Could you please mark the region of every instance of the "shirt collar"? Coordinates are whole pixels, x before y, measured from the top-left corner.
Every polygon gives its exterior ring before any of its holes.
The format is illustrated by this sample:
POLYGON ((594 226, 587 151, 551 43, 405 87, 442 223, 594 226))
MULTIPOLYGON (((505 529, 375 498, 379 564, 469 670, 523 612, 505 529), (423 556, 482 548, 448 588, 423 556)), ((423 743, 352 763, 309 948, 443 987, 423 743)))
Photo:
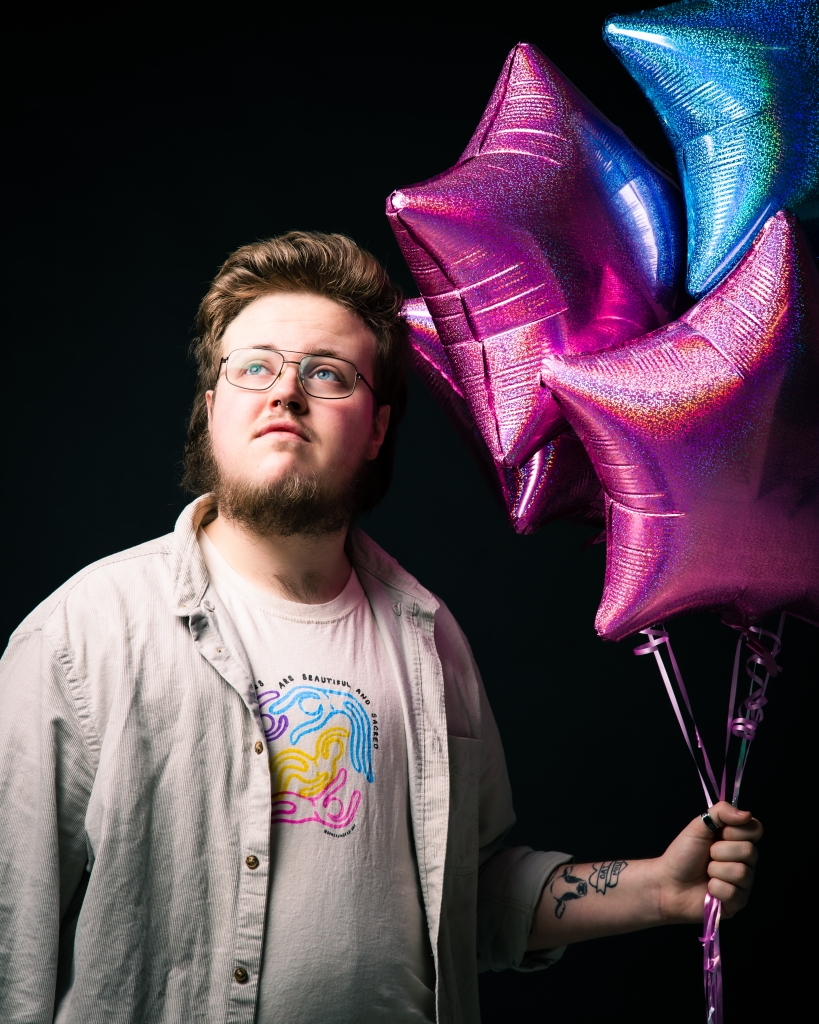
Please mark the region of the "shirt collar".
POLYGON ((354 527, 350 530, 347 544, 349 557, 357 570, 361 569, 372 574, 388 586, 405 595, 415 599, 426 611, 433 612, 439 607, 439 602, 433 594, 425 588, 394 559, 389 555, 361 529, 354 527))
MULTIPOLYGON (((203 520, 215 507, 215 498, 211 493, 196 499, 185 507, 177 520, 174 531, 173 596, 175 614, 186 617, 199 606, 209 583, 209 578, 197 539, 197 534, 203 520)), ((426 610, 433 613, 439 606, 437 599, 365 533, 357 527, 351 527, 347 544, 348 554, 355 568, 368 572, 393 589, 416 600, 426 610)))
POLYGON ((197 540, 197 533, 203 519, 215 506, 215 500, 212 494, 207 494, 198 498, 185 507, 177 520, 174 531, 173 598, 175 613, 180 616, 187 616, 199 606, 209 582, 209 578, 197 540))

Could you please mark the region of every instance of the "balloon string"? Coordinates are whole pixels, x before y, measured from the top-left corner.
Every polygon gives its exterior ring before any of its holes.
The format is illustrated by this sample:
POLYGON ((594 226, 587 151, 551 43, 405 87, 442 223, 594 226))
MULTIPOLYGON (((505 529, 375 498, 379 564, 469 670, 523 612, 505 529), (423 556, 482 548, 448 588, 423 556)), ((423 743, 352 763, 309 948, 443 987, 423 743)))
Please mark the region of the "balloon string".
MULTIPOLYGON (((733 731, 734 711, 736 704, 736 696, 741 658, 742 645, 746 634, 741 632, 737 640, 736 650, 734 659, 730 692, 728 706, 728 713, 723 767, 720 790, 720 801, 725 799, 727 777, 728 757, 730 742, 733 731)), ((741 751, 739 759, 743 757, 741 751)))
MULTIPOLYGON (((730 689, 725 749, 719 796, 721 800, 725 799, 730 741, 732 735, 742 739, 734 779, 732 802, 736 807, 751 742, 764 716, 763 707, 767 702, 766 691, 769 680, 781 671, 775 661, 780 649, 785 616, 782 612, 776 633, 753 626, 741 632, 737 642, 730 689), (751 652, 746 661, 746 672, 751 682, 750 692, 735 718, 737 693, 743 641, 751 652), (769 650, 761 642, 764 636, 772 643, 769 650), (760 667, 765 669, 764 677, 757 672, 760 667)), ((635 648, 634 653, 640 655, 653 653, 686 743, 694 761, 709 808, 717 801, 711 796, 717 792, 715 777, 699 733, 685 686, 666 630, 660 625, 641 630, 649 641, 635 648), (661 648, 663 643, 667 649, 676 685, 676 692, 662 657, 661 648), (690 726, 684 717, 677 692, 690 718, 690 726), (703 773, 703 768, 713 788, 710 792, 703 773), (692 741, 692 735, 697 739, 696 749, 692 741)), ((707 891, 703 911, 703 966, 707 1024, 723 1024, 722 972, 719 929, 722 903, 707 891)))
POLYGON ((717 786, 713 772, 695 722, 685 686, 670 644, 668 633, 662 626, 654 626, 641 631, 645 635, 649 637, 649 642, 633 649, 636 655, 654 654, 663 681, 684 738, 696 766, 708 807, 712 806, 716 801, 717 786), (678 698, 660 651, 661 644, 666 645, 678 690, 688 714, 690 725, 685 719, 678 698), (702 772, 704 770, 712 787, 711 791, 702 772), (692 737, 696 738, 696 752, 692 737))
MULTIPOLYGON (((763 635, 771 641, 771 648, 769 652, 759 641, 751 640, 747 643, 752 652, 746 663, 746 673, 752 682, 748 698, 743 702, 744 714, 732 719, 730 723, 730 732, 742 740, 734 781, 732 800, 734 806, 738 805, 739 794, 750 749, 750 745, 764 716, 763 707, 767 703, 766 690, 770 679, 781 671, 775 660, 781 649, 781 640, 786 615, 782 612, 776 633, 772 633, 757 627, 750 627, 749 631, 758 635, 760 642, 763 635), (758 667, 764 667, 765 671, 764 679, 758 673, 758 667)), ((743 637, 741 635, 738 649, 743 637)))

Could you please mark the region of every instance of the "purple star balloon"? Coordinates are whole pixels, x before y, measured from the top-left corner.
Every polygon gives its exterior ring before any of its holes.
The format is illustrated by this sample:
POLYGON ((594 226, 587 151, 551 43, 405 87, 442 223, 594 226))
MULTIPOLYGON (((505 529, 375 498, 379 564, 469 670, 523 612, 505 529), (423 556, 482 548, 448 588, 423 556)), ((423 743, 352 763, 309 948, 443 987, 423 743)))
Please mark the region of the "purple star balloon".
POLYGON ((404 315, 409 331, 413 368, 447 416, 479 466, 492 491, 503 506, 515 531, 521 534, 532 533, 545 523, 557 519, 565 519, 603 526, 603 498, 601 486, 582 444, 571 429, 543 447, 522 468, 508 468, 497 465, 492 458, 456 381, 446 350, 438 337, 433 321, 422 298, 405 302, 404 315))
POLYGON ((572 354, 614 347, 657 327, 671 318, 684 267, 682 219, 678 191, 592 106, 534 46, 521 44, 511 52, 482 120, 463 155, 453 168, 423 183, 394 193, 386 204, 391 223, 448 355, 455 381, 494 460, 506 466, 522 466, 567 424, 539 379, 539 366, 546 353, 572 354))
POLYGON ((588 450, 606 493, 608 557, 604 592, 596 623, 599 634, 613 641, 683 611, 712 608, 729 624, 746 626, 773 612, 785 610, 819 624, 819 271, 794 216, 781 212, 768 220, 741 262, 716 289, 674 323, 617 350, 569 358, 549 356, 544 362, 544 379, 588 450))

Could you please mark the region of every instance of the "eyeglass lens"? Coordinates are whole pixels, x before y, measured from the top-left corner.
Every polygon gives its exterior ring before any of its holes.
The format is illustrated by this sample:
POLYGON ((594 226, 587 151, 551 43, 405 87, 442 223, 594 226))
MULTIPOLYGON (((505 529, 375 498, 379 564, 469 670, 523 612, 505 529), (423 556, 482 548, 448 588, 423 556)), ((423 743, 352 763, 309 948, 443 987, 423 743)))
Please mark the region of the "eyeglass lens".
MULTIPOLYGON (((317 355, 309 356, 302 358, 299 364, 299 375, 307 394, 320 398, 344 398, 352 394, 356 384, 357 372, 354 365, 338 358, 317 355)), ((273 350, 242 349, 231 352, 226 365, 226 375, 229 382, 239 387, 251 390, 265 390, 273 385, 281 372, 285 360, 282 354, 273 350)))

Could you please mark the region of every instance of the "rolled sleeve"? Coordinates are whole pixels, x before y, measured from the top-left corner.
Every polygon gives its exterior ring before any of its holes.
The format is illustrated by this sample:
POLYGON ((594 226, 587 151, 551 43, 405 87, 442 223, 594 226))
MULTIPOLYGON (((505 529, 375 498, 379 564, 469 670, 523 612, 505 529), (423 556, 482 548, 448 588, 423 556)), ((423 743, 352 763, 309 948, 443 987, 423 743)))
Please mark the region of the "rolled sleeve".
POLYGON ((478 911, 477 944, 479 971, 513 969, 527 971, 543 969, 556 962, 563 954, 565 946, 549 950, 527 951, 526 947, 535 911, 547 880, 557 867, 573 859, 566 853, 536 851, 524 846, 497 850, 484 864, 480 871, 478 886, 478 911))

